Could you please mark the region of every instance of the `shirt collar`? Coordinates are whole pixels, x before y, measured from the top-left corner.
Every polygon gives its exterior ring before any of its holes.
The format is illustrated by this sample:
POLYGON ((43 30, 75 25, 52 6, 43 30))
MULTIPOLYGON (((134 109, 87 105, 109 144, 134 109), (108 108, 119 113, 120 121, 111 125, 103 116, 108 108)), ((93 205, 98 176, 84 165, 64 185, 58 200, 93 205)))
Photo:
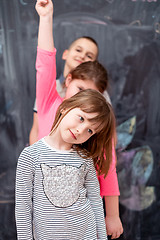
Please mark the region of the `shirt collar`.
POLYGON ((62 73, 59 78, 60 83, 63 84, 65 79, 62 73))

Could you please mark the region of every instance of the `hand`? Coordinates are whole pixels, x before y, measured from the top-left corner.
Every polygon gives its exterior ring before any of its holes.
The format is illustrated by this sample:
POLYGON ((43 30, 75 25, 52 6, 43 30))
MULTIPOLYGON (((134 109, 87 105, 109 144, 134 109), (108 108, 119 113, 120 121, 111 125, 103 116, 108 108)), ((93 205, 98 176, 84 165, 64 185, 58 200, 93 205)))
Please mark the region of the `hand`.
POLYGON ((45 16, 52 15, 53 13, 53 4, 51 0, 37 0, 36 6, 35 7, 37 12, 39 16, 45 16))
POLYGON ((107 235, 111 235, 111 239, 119 238, 122 233, 123 233, 123 229, 121 221, 119 217, 120 216, 106 216, 105 220, 106 224, 107 235))

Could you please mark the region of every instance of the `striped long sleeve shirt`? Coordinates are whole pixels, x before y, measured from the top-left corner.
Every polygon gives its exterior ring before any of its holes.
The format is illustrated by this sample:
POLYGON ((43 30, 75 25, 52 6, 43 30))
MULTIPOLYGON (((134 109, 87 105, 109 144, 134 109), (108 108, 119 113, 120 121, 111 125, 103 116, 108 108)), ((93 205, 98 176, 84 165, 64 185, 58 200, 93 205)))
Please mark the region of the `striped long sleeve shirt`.
POLYGON ((92 159, 84 159, 78 155, 75 150, 65 151, 55 149, 46 143, 44 138, 24 149, 20 155, 18 162, 16 176, 16 206, 15 210, 16 216, 17 235, 19 240, 32 240, 30 239, 40 240, 94 240, 98 239, 103 240, 107 239, 102 203, 100 195, 99 185, 92 159))

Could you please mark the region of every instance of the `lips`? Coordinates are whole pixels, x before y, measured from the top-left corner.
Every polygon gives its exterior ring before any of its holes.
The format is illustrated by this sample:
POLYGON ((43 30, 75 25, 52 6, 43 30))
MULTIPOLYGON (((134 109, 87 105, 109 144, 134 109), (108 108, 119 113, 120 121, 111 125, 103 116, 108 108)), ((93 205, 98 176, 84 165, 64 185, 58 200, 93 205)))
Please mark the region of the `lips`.
POLYGON ((80 64, 84 62, 83 61, 79 59, 75 59, 76 63, 77 61, 79 65, 80 64))
POLYGON ((76 61, 80 64, 83 62, 78 60, 76 61))
POLYGON ((71 130, 69 130, 72 136, 76 141, 77 138, 76 137, 71 130))

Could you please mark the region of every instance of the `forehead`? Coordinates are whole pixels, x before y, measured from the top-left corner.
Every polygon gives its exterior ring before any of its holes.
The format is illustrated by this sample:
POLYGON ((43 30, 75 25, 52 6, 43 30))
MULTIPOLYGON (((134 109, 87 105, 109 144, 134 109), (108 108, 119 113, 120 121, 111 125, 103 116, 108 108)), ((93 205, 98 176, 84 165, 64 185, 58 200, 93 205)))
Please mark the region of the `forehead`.
MULTIPOLYGON (((82 114, 87 120, 90 120, 94 118, 99 114, 94 112, 92 113, 93 112, 89 113, 88 113, 84 111, 82 111, 84 110, 78 107, 75 108, 69 111, 73 111, 73 112, 82 114)), ((88 110, 90 108, 88 105, 88 110)))
MULTIPOLYGON (((72 109, 67 113, 70 113, 73 117, 73 115, 77 116, 76 115, 80 117, 82 117, 86 120, 84 121, 87 121, 89 126, 95 131, 97 131, 97 130, 99 126, 99 121, 98 123, 95 119, 98 115, 99 114, 94 112, 92 113, 87 113, 82 110, 82 109, 77 107, 77 108, 72 109)), ((89 106, 88 107, 89 109, 89 106)))
POLYGON ((88 122, 90 126, 91 127, 96 131, 97 130, 99 126, 99 121, 98 123, 95 119, 98 115, 99 114, 94 112, 92 113, 87 113, 80 109, 80 111, 82 115, 88 122))
POLYGON ((75 79, 71 81, 70 86, 70 87, 74 87, 72 86, 79 88, 81 88, 81 90, 92 89, 98 91, 99 91, 99 90, 93 80, 85 80, 79 79, 75 79))
MULTIPOLYGON (((73 114, 77 114, 81 116, 87 120, 92 122, 91 125, 93 124, 94 126, 96 122, 92 121, 94 122, 91 121, 97 117, 98 113, 93 112, 89 113, 88 113, 84 111, 80 108, 76 107, 78 108, 75 108, 69 111, 70 112, 73 114)), ((88 107, 89 109, 89 106, 88 107)))

